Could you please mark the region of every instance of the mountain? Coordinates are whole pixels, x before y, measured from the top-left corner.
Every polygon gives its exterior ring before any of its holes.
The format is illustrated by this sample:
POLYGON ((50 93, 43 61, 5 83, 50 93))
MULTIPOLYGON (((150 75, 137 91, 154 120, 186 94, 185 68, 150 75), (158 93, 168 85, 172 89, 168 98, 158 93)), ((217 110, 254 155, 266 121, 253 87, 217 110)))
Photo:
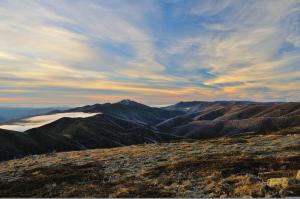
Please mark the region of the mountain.
POLYGON ((221 197, 226 198, 242 198, 247 197, 260 198, 299 197, 300 193, 300 166, 300 156, 299 151, 300 133, 299 129, 292 133, 276 132, 265 135, 250 135, 202 140, 189 140, 121 147, 110 149, 99 149, 67 152, 43 155, 28 156, 24 158, 0 163, 0 197, 11 198, 23 197, 70 198, 76 197, 117 198, 213 198, 221 197))
POLYGON ((0 187, 0 197, 247 197, 276 197, 299 196, 300 168, 299 146, 300 136, 300 103, 269 103, 224 101, 212 102, 182 102, 175 105, 163 108, 153 108, 127 99, 114 104, 99 104, 71 109, 72 116, 77 112, 87 112, 100 113, 93 116, 84 118, 72 118, 64 117, 46 125, 23 132, 19 132, 0 129, 0 187), (16 158, 22 159, 10 160, 16 158))
POLYGON ((243 105, 256 104, 259 102, 243 101, 216 101, 212 102, 206 101, 192 101, 188 102, 180 102, 176 104, 165 107, 162 108, 166 110, 181 111, 187 113, 192 113, 196 112, 203 111, 208 108, 210 108, 222 106, 226 106, 243 105))
POLYGON ((0 150, 5 151, 4 155, 0 160, 4 160, 31 154, 48 153, 54 151, 65 151, 116 147, 144 143, 148 143, 168 141, 175 139, 189 138, 198 139, 240 135, 252 133, 265 133, 293 127, 300 127, 300 103, 269 103, 247 102, 224 101, 210 102, 182 102, 175 105, 163 108, 154 108, 129 100, 123 100, 117 103, 98 104, 76 108, 64 111, 62 113, 73 112, 101 113, 94 116, 85 118, 62 118, 40 127, 28 130, 23 133, 11 131, 4 131, 0 136, 4 143, 0 146, 0 150))
POLYGON ((99 112, 123 119, 132 121, 146 125, 153 126, 167 119, 183 114, 183 111, 173 110, 166 110, 158 108, 152 107, 147 106, 130 100, 123 100, 117 103, 113 103, 97 104, 85 106, 64 111, 67 112, 99 112))
MULTIPOLYGON (((103 114, 99 114, 93 117, 83 118, 63 118, 51 123, 44 126, 26 131, 27 135, 28 134, 36 139, 40 139, 39 142, 45 141, 44 145, 48 145, 48 141, 43 137, 51 135, 58 136, 62 136, 70 140, 78 145, 81 149, 102 148, 106 148, 136 144, 143 143, 150 143, 167 140, 174 138, 173 136, 157 133, 141 125, 125 120, 113 117, 109 115, 103 114)), ((51 148, 51 146, 47 146, 47 148, 51 148)))
POLYGON ((63 151, 80 150, 98 148, 107 148, 145 143, 151 143, 172 140, 177 138, 171 135, 168 135, 156 132, 142 125, 103 114, 98 114, 98 115, 86 118, 62 118, 56 121, 38 128, 31 129, 24 132, 24 133, 12 131, 0 130, 0 141, 4 143, 0 145, 0 151, 4 151, 3 156, 0 156, 0 160, 5 160, 30 154, 34 154, 47 153, 55 151, 63 151))
POLYGON ((218 103, 220 102, 212 103, 192 103, 189 103, 172 106, 172 110, 182 110, 182 108, 189 106, 193 111, 187 111, 186 114, 172 118, 161 123, 156 126, 161 131, 170 133, 170 134, 192 138, 203 138, 224 136, 240 134, 252 132, 263 132, 274 131, 289 127, 300 126, 300 103, 254 103, 234 102, 218 103))
POLYGON ((38 115, 45 114, 52 111, 60 110, 64 110, 64 108, 14 108, 4 107, 0 107, 0 123, 8 122, 13 120, 17 120, 23 118, 38 115))

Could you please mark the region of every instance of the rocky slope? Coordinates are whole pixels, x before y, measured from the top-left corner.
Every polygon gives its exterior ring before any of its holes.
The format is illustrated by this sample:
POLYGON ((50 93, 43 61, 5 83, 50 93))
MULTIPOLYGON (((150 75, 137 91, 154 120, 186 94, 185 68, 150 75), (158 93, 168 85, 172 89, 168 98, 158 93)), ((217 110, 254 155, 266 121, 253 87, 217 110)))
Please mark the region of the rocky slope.
POLYGON ((299 180, 297 180, 297 173, 300 168, 300 129, 295 128, 265 135, 245 135, 241 137, 233 137, 213 139, 199 141, 189 140, 173 142, 131 146, 108 149, 89 150, 30 156, 20 159, 0 163, 0 197, 7 197, 243 197, 247 196, 260 197, 271 197, 300 196, 299 180))

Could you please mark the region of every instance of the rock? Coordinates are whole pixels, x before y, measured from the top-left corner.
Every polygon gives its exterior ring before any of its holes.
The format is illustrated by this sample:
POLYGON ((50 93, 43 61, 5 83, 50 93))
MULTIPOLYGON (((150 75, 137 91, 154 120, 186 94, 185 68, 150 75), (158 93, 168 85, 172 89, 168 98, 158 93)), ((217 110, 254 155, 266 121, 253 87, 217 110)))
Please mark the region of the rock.
POLYGON ((275 187, 288 188, 291 183, 291 180, 289 178, 283 177, 281 178, 272 178, 268 179, 267 184, 269 187, 273 188, 275 187))
POLYGON ((214 198, 218 197, 219 196, 214 193, 210 193, 205 197, 214 198))
POLYGON ((220 195, 220 198, 227 198, 229 196, 226 194, 222 194, 224 195, 220 195))
POLYGON ((50 184, 46 184, 45 187, 50 190, 54 189, 57 185, 55 184, 57 183, 54 183, 50 184))
POLYGON ((279 178, 272 178, 267 181, 267 186, 271 188, 279 188, 279 195, 280 197, 293 196, 299 196, 300 192, 300 174, 299 170, 295 178, 290 179, 285 177, 279 178))
POLYGON ((251 174, 247 174, 249 182, 250 183, 252 184, 257 182, 262 181, 260 180, 262 179, 257 176, 251 174))
POLYGON ((300 170, 298 170, 296 177, 297 180, 300 180, 300 170))

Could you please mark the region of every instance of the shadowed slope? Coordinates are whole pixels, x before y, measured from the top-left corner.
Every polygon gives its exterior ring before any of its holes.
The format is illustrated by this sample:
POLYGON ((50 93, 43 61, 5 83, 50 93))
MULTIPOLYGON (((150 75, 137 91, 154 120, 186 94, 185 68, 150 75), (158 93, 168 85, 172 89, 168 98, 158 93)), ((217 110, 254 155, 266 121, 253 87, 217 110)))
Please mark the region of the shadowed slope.
POLYGON ((21 157, 25 155, 34 154, 46 153, 54 151, 64 151, 79 150, 95 148, 108 148, 127 145, 145 143, 151 143, 163 141, 167 141, 173 139, 179 139, 171 135, 157 133, 145 126, 134 123, 102 114, 101 114, 87 118, 62 118, 56 121, 41 127, 28 130, 24 133, 4 130, 0 130, 0 139, 1 143, 0 147, 0 151, 5 151, 5 153, 1 153, 0 160, 5 160, 17 157, 21 157))
POLYGON ((2 129, 0 129, 0 160, 7 160, 16 157, 21 157, 28 154, 32 154, 38 152, 42 150, 41 146, 33 139, 29 136, 25 134, 18 132, 11 131, 2 129))
POLYGON ((42 135, 56 135, 63 136, 82 146, 82 148, 105 148, 128 145, 142 143, 152 143, 158 141, 168 140, 174 138, 173 136, 156 133, 149 129, 144 126, 103 114, 100 114, 95 116, 87 118, 63 118, 47 125, 43 126, 39 128, 28 130, 26 133, 32 136, 40 136, 42 140, 42 135))
MULTIPOLYGON (((205 106, 201 111, 190 112, 165 121, 157 125, 157 128, 164 132, 168 132, 175 135, 186 136, 192 138, 198 138, 217 137, 227 135, 231 135, 240 134, 248 132, 268 132, 289 127, 300 126, 300 103, 245 103, 247 104, 239 103, 231 103, 213 103, 209 106, 205 106)), ((199 105, 194 103, 192 105, 198 107, 199 105)), ((196 109, 191 107, 190 109, 196 109)))

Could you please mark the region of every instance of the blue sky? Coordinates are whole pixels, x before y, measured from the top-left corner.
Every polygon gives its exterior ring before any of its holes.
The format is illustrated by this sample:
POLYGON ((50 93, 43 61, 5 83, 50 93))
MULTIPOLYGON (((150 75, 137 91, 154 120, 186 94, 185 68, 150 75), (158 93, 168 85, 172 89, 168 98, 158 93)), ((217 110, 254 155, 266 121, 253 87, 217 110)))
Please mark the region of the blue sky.
POLYGON ((296 0, 253 0, 249 1, 229 0, 158 0, 97 0, 59 0, 44 1, 0 0, 0 106, 68 106, 117 101, 128 98, 152 105, 172 104, 179 101, 198 100, 243 100, 266 101, 300 101, 300 2, 296 0))

